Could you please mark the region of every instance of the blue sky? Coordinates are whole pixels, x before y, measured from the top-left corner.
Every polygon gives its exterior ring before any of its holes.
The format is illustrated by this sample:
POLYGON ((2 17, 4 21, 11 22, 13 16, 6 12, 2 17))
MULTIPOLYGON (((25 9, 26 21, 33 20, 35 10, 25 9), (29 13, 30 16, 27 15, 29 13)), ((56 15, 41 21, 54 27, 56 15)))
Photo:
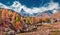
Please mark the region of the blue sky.
MULTIPOLYGON (((44 5, 45 4, 50 2, 50 0, 0 0, 0 3, 2 3, 8 6, 12 5, 14 1, 18 1, 23 5, 27 6, 29 8, 36 7, 40 7, 44 5)), ((54 0, 52 1, 56 2, 60 4, 60 0, 54 0)))

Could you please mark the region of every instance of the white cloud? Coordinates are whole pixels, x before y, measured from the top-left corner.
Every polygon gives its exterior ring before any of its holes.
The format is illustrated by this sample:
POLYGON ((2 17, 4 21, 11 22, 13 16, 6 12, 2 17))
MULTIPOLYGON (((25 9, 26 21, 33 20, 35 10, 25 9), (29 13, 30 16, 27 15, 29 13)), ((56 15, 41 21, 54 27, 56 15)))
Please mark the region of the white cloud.
POLYGON ((44 6, 37 8, 38 7, 29 8, 24 5, 20 5, 22 4, 17 1, 15 1, 11 6, 7 6, 1 3, 0 2, 0 7, 11 9, 17 12, 20 12, 22 8, 28 13, 32 14, 33 13, 43 12, 47 10, 51 10, 58 9, 59 8, 59 4, 58 3, 50 2, 48 6, 44 7, 44 6))

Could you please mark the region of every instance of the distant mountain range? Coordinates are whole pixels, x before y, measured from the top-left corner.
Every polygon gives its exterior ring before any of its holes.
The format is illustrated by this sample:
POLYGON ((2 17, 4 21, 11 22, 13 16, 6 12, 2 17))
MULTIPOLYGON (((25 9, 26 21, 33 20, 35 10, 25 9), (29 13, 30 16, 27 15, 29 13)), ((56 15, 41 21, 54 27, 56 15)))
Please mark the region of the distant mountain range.
MULTIPOLYGON (((27 16, 34 16, 35 18, 36 16, 41 16, 42 14, 45 14, 45 13, 49 15, 51 15, 52 14, 55 13, 55 11, 54 10, 59 10, 59 9, 57 9, 58 7, 54 9, 53 6, 52 9, 49 9, 50 8, 49 6, 48 7, 42 7, 42 12, 40 11, 41 8, 38 8, 39 9, 39 12, 36 13, 33 13, 31 14, 31 13, 25 11, 25 9, 23 8, 24 6, 21 6, 21 4, 19 2, 14 2, 14 4, 10 6, 7 6, 1 3, 0 3, 0 8, 6 8, 12 10, 18 13, 19 15, 21 15, 21 16, 25 16, 26 18, 27 16), (46 9, 46 8, 48 8, 46 9)), ((50 3, 54 5, 54 3, 50 3)), ((29 9, 28 7, 27 9, 29 9)), ((56 11, 56 12, 58 12, 56 11)), ((34 11, 35 12, 35 11, 34 11)))
MULTIPOLYGON (((24 8, 23 10, 22 8, 20 12, 17 12, 20 16, 30 17, 28 16, 38 17, 42 16, 44 14, 50 15, 54 14, 53 11, 54 10, 50 10, 42 12, 35 13, 31 14, 26 12, 25 10, 24 12, 24 8)), ((14 10, 8 9, 11 10, 13 12, 15 12, 14 10)))
POLYGON ((31 14, 24 11, 24 9, 22 9, 21 12, 17 13, 20 14, 22 16, 36 16, 34 17, 38 16, 42 16, 41 15, 46 13, 46 14, 50 15, 53 14, 53 10, 49 10, 44 12, 39 13, 41 12, 31 14))

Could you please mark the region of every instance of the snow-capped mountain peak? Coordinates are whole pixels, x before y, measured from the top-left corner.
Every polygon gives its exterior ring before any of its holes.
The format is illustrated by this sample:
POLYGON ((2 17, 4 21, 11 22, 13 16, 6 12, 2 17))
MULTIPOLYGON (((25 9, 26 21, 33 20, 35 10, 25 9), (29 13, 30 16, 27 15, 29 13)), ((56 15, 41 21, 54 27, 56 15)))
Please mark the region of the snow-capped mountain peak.
POLYGON ((13 3, 10 7, 11 9, 17 12, 20 12, 23 7, 19 2, 16 1, 14 2, 13 3))

